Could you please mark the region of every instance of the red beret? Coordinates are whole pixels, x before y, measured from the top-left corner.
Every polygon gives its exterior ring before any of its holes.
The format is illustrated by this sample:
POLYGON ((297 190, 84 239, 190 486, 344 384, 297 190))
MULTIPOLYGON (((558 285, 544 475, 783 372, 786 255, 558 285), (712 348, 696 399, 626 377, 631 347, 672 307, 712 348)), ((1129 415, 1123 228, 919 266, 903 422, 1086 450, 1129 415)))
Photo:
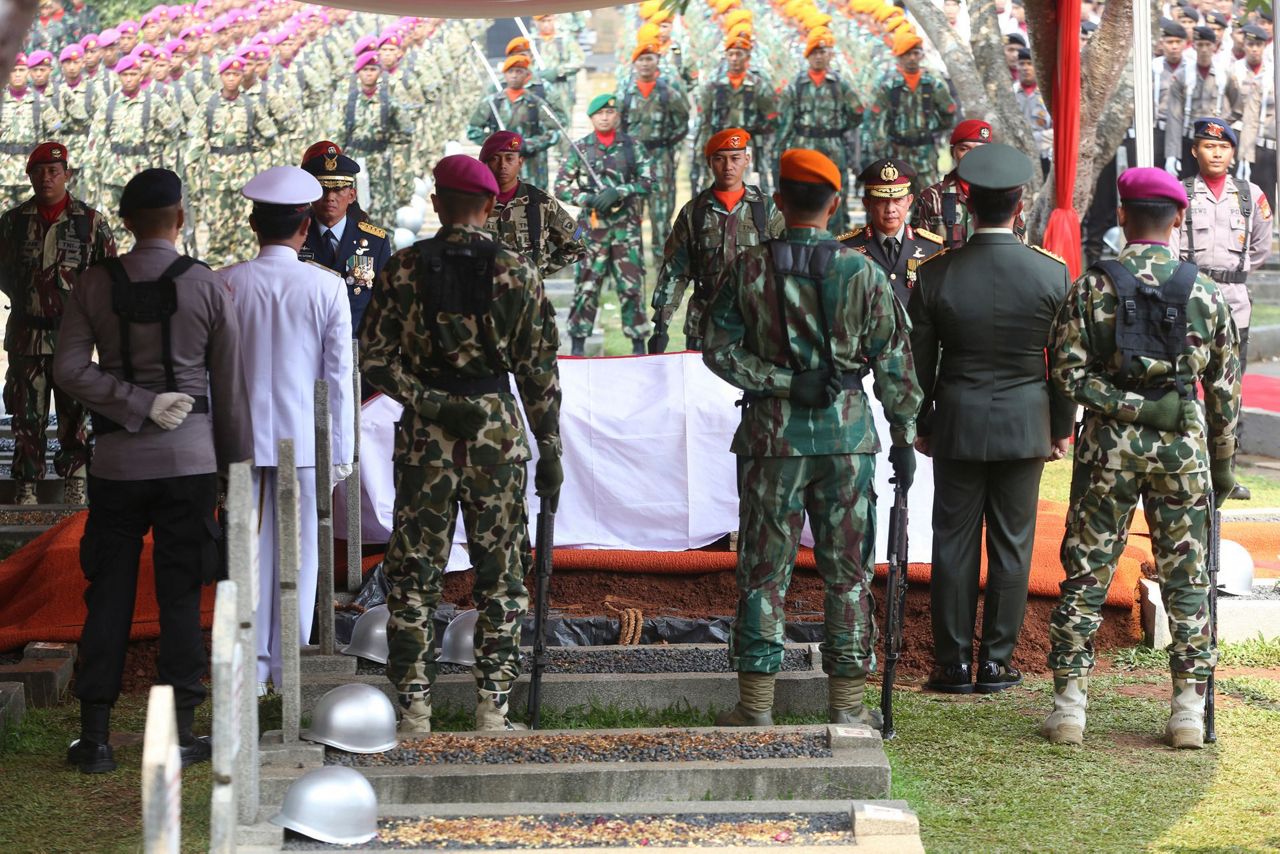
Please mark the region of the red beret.
POLYGON ((967 119, 957 124, 952 133, 950 139, 951 145, 969 141, 987 143, 992 141, 993 135, 991 126, 988 122, 978 119, 967 119))
POLYGON ((506 151, 519 152, 523 149, 524 142, 523 137, 517 133, 505 130, 495 132, 487 138, 480 149, 479 158, 480 162, 486 162, 497 153, 506 151))
POLYGON ((1179 209, 1184 209, 1189 205, 1186 190, 1182 183, 1163 169, 1152 167, 1134 167, 1126 170, 1117 181, 1120 201, 1157 200, 1174 202, 1179 209))
POLYGON ((312 159, 327 153, 331 156, 335 156, 342 153, 341 149, 337 144, 327 140, 323 140, 313 144, 305 151, 301 162, 303 164, 312 159))
POLYGON ((491 171, 477 159, 466 155, 456 154, 447 156, 438 161, 432 170, 436 188, 480 195, 497 195, 499 188, 491 171))
POLYGON ((65 167, 68 163, 68 155, 66 147, 57 141, 48 141, 38 145, 30 154, 26 166, 26 171, 30 171, 36 165, 61 162, 65 167))

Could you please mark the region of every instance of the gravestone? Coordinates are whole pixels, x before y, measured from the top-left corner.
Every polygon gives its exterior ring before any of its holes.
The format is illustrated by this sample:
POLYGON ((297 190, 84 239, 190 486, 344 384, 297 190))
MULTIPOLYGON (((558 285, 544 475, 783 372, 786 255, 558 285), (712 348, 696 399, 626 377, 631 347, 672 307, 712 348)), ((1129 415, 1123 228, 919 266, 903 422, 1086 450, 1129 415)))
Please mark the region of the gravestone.
POLYGON ((148 705, 143 747, 141 780, 144 839, 144 851, 148 854, 177 854, 180 850, 181 824, 181 758, 178 741, 173 688, 168 685, 158 685, 151 688, 148 705))
POLYGON ((359 592, 362 584, 362 544, 361 523, 362 497, 360 475, 360 451, 361 391, 359 345, 358 340, 352 340, 353 351, 354 425, 353 439, 354 443, 352 471, 346 481, 347 513, 347 591, 353 594, 359 592))
POLYGON ((299 499, 294 444, 291 439, 281 439, 278 445, 276 487, 276 539, 279 569, 281 652, 283 685, 277 687, 282 696, 282 727, 284 743, 288 744, 299 741, 300 719, 300 677, 299 594, 298 590, 300 542, 299 537, 299 499))
POLYGON ((242 669, 238 699, 240 706, 239 748, 235 758, 235 774, 239 821, 243 824, 251 824, 257 821, 259 808, 258 733, 256 653, 255 623, 259 594, 258 534, 257 530, 258 506, 253 492, 251 470, 247 461, 230 465, 227 501, 227 538, 230 575, 236 586, 238 639, 243 655, 249 660, 242 669))
POLYGON ((218 854, 236 851, 238 814, 237 793, 237 755, 239 751, 243 712, 242 695, 245 690, 245 661, 244 648, 240 641, 238 587, 236 581, 224 580, 217 584, 212 637, 213 746, 210 827, 210 851, 218 854))
POLYGON ((321 379, 315 381, 314 394, 315 436, 315 462, 318 558, 317 593, 319 646, 321 655, 333 655, 335 651, 335 634, 333 601, 334 583, 333 498, 331 430, 328 382, 321 379))

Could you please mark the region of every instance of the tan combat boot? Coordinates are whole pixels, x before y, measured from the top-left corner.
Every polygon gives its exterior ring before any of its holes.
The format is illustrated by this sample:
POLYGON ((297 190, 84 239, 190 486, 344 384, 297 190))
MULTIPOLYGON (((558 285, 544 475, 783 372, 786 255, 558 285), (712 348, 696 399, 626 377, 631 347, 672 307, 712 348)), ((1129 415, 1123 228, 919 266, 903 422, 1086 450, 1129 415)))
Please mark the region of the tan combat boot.
POLYGON ((739 672, 738 677, 740 700, 732 710, 718 715, 715 722, 717 726, 731 726, 735 727, 750 726, 773 726, 772 711, 776 673, 739 672))
POLYGON ((15 481, 15 491, 14 504, 19 505, 25 505, 29 506, 38 504, 37 490, 37 484, 33 481, 15 481))
POLYGON ((476 731, 507 731, 526 730, 527 726, 510 721, 508 715, 509 683, 503 685, 503 690, 490 690, 483 688, 478 688, 476 712, 476 731))
POLYGON ((866 675, 857 677, 842 677, 832 676, 828 678, 829 712, 829 722, 835 724, 864 724, 877 730, 883 729, 883 720, 879 710, 868 707, 863 703, 866 675))
POLYGON ((81 473, 67 477, 64 481, 64 487, 63 504, 75 506, 87 506, 87 480, 81 473))
POLYGON ((1207 680, 1175 677, 1173 681, 1171 707, 1171 714, 1165 728, 1165 739, 1175 749, 1201 749, 1204 744, 1204 718, 1207 695, 1207 680))
POLYGON ((1088 676, 1078 677, 1054 674, 1054 709, 1047 717, 1041 727, 1040 732, 1051 744, 1082 745, 1086 720, 1088 676))
POLYGON ((431 725, 432 709, 429 691, 420 693, 400 694, 398 699, 402 714, 396 733, 401 736, 413 736, 431 734, 431 725))

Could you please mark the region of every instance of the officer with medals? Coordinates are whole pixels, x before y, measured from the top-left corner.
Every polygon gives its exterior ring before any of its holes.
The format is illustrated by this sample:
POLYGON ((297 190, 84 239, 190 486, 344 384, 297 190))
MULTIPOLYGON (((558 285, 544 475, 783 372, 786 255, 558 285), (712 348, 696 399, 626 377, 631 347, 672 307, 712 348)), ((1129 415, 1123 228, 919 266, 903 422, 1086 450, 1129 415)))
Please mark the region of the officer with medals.
POLYGON ((872 163, 857 178, 864 186, 863 202, 869 223, 861 229, 839 235, 836 239, 869 258, 884 270, 901 305, 906 306, 917 278, 917 266, 940 250, 942 237, 926 230, 911 228, 908 221, 914 197, 911 191, 911 183, 916 174, 910 165, 900 160, 885 158, 872 163))
POLYGON ((304 155, 302 168, 316 177, 325 192, 312 206, 312 216, 305 243, 299 253, 300 261, 313 261, 333 270, 344 279, 349 300, 353 332, 358 335, 361 320, 371 298, 373 279, 390 257, 392 249, 390 237, 385 229, 372 224, 356 200, 355 176, 360 172, 359 163, 343 154, 337 145, 326 140, 311 146, 304 155))

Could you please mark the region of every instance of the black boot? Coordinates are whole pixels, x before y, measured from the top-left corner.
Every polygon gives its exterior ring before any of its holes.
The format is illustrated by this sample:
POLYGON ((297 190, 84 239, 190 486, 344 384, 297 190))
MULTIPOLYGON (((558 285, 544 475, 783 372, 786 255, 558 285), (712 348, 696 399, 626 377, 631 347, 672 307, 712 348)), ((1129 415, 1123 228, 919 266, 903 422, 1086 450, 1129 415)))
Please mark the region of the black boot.
POLYGON ((636 338, 632 340, 633 350, 631 355, 646 355, 646 346, 644 338, 636 338))
POLYGON ((66 754, 67 762, 77 766, 80 771, 87 774, 111 772, 117 768, 109 742, 109 722, 111 708, 109 704, 91 703, 81 703, 81 736, 71 744, 66 754))
POLYGON ((585 337, 571 337, 571 356, 576 356, 580 357, 585 355, 585 337))
POLYGON ((202 762, 207 761, 212 757, 211 742, 208 737, 196 737, 193 732, 195 709, 178 709, 176 712, 180 753, 183 768, 202 762))

